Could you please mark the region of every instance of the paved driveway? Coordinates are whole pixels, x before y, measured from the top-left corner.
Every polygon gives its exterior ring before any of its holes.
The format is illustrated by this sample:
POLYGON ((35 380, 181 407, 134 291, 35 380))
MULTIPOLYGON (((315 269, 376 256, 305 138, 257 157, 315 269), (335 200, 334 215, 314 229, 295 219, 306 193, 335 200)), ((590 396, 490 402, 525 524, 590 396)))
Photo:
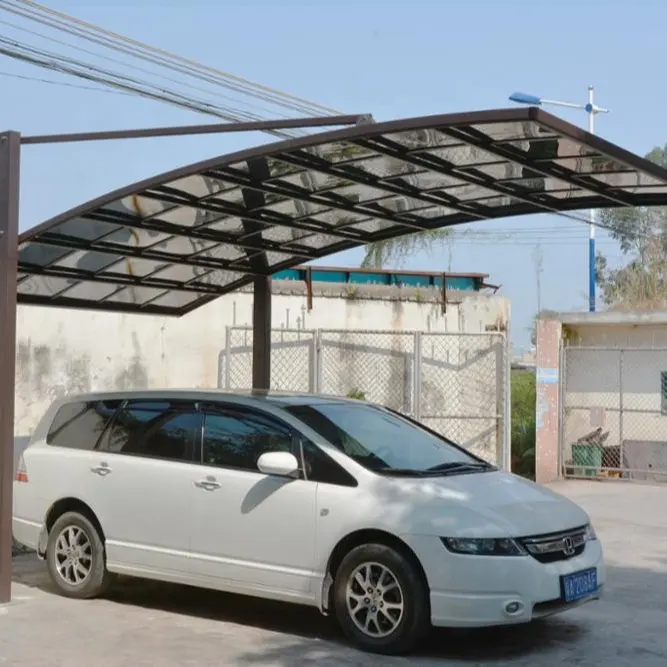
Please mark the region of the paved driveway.
POLYGON ((667 543, 666 488, 595 482, 566 482, 553 487, 574 499, 590 512, 606 548, 609 578, 605 600, 530 626, 472 632, 437 632, 420 654, 409 658, 388 659, 359 653, 346 647, 330 623, 310 610, 174 586, 134 583, 117 588, 108 600, 70 601, 53 595, 40 564, 28 559, 16 563, 15 603, 0 610, 0 665, 75 667, 93 664, 97 667, 194 666, 331 667, 345 665, 446 665, 450 667, 511 664, 515 667, 601 667, 664 667, 667 663, 667 543))

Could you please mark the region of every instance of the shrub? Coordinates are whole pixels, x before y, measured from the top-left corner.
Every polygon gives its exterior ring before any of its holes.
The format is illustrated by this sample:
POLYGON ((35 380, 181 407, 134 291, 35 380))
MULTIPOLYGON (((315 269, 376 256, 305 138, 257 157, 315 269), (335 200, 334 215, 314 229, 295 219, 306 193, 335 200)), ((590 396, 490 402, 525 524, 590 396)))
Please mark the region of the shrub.
POLYGON ((347 397, 352 399, 361 400, 366 400, 366 397, 365 392, 358 388, 353 388, 347 393, 347 397))
POLYGON ((512 472, 533 479, 535 475, 535 415, 536 397, 535 372, 530 370, 514 370, 511 374, 511 434, 512 456, 512 472))

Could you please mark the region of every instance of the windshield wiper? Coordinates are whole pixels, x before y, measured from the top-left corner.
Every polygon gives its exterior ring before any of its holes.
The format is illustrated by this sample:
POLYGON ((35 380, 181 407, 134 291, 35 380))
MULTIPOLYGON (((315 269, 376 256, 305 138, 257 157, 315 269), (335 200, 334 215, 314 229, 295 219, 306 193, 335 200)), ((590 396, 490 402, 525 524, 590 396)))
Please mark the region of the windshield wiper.
POLYGON ((395 468, 390 467, 373 469, 373 472, 384 475, 426 477, 468 472, 496 470, 496 468, 490 464, 481 462, 449 462, 436 465, 427 469, 395 468))
POLYGON ((408 468, 391 468, 381 468, 373 469, 373 472, 384 475, 409 476, 428 476, 429 472, 425 470, 412 469, 408 468))
POLYGON ((431 473, 439 473, 460 472, 482 470, 493 470, 496 468, 490 464, 483 462, 447 462, 430 467, 424 472, 431 473))

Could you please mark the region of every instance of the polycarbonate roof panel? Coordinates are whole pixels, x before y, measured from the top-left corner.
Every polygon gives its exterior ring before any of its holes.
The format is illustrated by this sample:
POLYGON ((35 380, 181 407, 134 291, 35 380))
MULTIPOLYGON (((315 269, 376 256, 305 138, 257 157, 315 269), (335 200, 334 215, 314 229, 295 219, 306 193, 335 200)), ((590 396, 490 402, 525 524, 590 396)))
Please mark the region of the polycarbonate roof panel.
POLYGON ((427 117, 363 125, 275 143, 208 160, 120 189, 52 219, 20 236, 18 298, 21 303, 171 315, 180 315, 251 282, 254 275, 265 275, 364 244, 415 232, 480 220, 533 213, 609 207, 667 204, 667 171, 537 108, 513 109, 427 117))

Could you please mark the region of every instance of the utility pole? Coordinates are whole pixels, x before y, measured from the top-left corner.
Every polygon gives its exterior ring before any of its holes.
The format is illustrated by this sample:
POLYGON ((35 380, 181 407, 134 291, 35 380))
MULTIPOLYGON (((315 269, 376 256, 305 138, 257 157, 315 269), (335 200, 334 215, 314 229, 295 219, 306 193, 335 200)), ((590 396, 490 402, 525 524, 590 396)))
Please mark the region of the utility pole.
POLYGON ((541 244, 537 243, 532 253, 535 266, 536 278, 537 300, 537 310, 538 316, 542 309, 541 302, 541 277, 543 269, 543 253, 541 244))
MULTIPOLYGON (((519 92, 514 93, 508 98, 513 102, 535 106, 549 105, 568 108, 584 110, 588 116, 588 133, 595 134, 595 116, 600 113, 609 113, 609 109, 599 107, 595 103, 593 86, 588 86, 588 102, 584 104, 559 101, 519 92)), ((596 312, 596 300, 595 237, 596 215, 595 210, 591 209, 589 213, 588 265, 588 288, 589 312, 596 312)))

